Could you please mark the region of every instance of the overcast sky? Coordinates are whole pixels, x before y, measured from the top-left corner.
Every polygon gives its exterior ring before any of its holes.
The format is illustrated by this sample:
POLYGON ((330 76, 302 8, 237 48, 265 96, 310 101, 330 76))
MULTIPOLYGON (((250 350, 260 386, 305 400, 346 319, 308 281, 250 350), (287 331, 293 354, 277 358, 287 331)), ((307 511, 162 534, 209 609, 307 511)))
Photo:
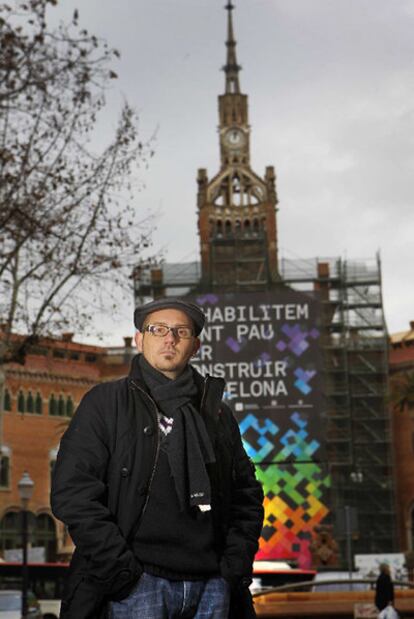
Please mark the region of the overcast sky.
MULTIPOLYGON (((414 177, 414 6, 413 0, 236 0, 234 19, 242 91, 249 95, 252 167, 261 176, 266 165, 274 165, 277 173, 279 242, 280 255, 285 258, 344 257, 351 259, 374 259, 377 251, 381 253, 385 310, 389 332, 405 330, 414 318, 413 213, 414 177)), ((217 95, 223 93, 226 26, 225 0, 83 0, 61 0, 58 8, 49 10, 56 17, 69 18, 76 6, 80 10, 80 23, 121 51, 121 58, 115 68, 120 77, 108 99, 108 109, 100 138, 104 140, 107 127, 113 130, 123 97, 139 111, 141 137, 148 138, 156 132, 155 155, 149 170, 142 173, 146 188, 136 195, 136 208, 144 214, 151 210, 160 211, 154 240, 156 248, 163 248, 168 262, 197 260, 199 256, 196 203, 196 169, 206 166, 210 177, 218 171, 217 95)), ((130 329, 131 304, 110 341, 117 345, 130 329)))

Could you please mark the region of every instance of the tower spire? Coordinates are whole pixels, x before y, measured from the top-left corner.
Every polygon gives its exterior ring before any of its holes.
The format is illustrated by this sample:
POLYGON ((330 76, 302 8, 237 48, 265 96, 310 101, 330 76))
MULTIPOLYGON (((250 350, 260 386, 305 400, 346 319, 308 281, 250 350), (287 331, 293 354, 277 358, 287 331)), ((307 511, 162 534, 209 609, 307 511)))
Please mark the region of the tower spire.
POLYGON ((236 42, 234 35, 232 12, 235 7, 230 0, 229 0, 225 8, 228 12, 228 28, 226 45, 227 47, 227 53, 226 64, 223 68, 225 72, 225 90, 226 94, 240 94, 239 71, 242 68, 237 64, 236 49, 236 42))
POLYGON ((277 200, 274 168, 268 165, 264 178, 257 175, 250 166, 250 127, 248 117, 248 95, 240 92, 239 75, 240 67, 237 62, 233 20, 234 0, 225 0, 227 15, 226 63, 223 67, 225 74, 225 92, 218 96, 220 161, 220 171, 209 181, 206 169, 198 169, 198 191, 199 229, 201 244, 202 282, 206 289, 249 290, 267 289, 278 281, 276 206, 277 200))

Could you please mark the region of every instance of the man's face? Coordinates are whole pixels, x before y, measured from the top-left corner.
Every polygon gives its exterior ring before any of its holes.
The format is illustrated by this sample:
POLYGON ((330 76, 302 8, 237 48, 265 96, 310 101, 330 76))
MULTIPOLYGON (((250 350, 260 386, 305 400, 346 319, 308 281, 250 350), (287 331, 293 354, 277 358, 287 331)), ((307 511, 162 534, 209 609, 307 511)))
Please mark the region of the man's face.
MULTIPOLYGON (((136 333, 135 338, 138 351, 142 353, 147 361, 151 365, 170 379, 174 379, 179 376, 186 366, 189 360, 198 350, 200 346, 200 340, 196 336, 189 339, 184 339, 177 337, 170 331, 163 337, 158 337, 146 331, 136 333)), ((147 316, 144 323, 144 328, 149 324, 155 324, 164 325, 170 327, 187 327, 194 328, 193 322, 188 315, 180 310, 169 308, 156 311, 147 316)))

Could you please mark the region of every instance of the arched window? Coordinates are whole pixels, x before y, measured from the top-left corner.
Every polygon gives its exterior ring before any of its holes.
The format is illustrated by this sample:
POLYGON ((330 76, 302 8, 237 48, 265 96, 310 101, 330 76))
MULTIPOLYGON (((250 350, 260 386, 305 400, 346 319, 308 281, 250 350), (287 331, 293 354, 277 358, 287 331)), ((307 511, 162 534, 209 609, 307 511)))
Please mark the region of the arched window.
MULTIPOLYGON (((31 512, 29 522, 34 522, 35 524, 30 536, 31 546, 36 547, 45 547, 45 561, 51 562, 56 560, 56 531, 54 522, 52 518, 49 514, 41 514, 37 517, 31 512)), ((0 551, 3 556, 5 550, 21 548, 21 523, 18 511, 10 511, 5 514, 0 522, 0 551)))
POLYGON ((19 512, 11 511, 4 515, 0 522, 0 547, 3 557, 4 555, 4 551, 10 549, 21 548, 21 525, 19 521, 19 512))
POLYGON ((18 412, 24 413, 25 411, 25 400, 24 395, 22 390, 20 390, 18 394, 18 398, 17 407, 18 412))
POLYGON ((64 399, 62 395, 59 396, 58 405, 58 416, 64 416, 65 414, 65 404, 64 399))
POLYGON ((54 416, 58 415, 57 414, 57 403, 54 395, 53 392, 50 396, 49 401, 49 415, 54 416))
POLYGON ((10 484, 10 462, 9 457, 1 455, 0 460, 0 488, 8 488, 10 484))
POLYGON ((66 401, 66 416, 68 417, 72 417, 74 408, 73 403, 71 396, 68 396, 68 397, 66 401))
POLYGON ((31 391, 29 391, 27 396, 26 405, 26 411, 29 413, 34 413, 34 400, 31 391))
POLYGON ((32 546, 45 548, 45 558, 46 562, 52 562, 56 560, 56 527, 53 518, 48 514, 44 513, 36 516, 36 526, 32 536, 32 546))
POLYGON ((243 204, 244 192, 239 178, 237 175, 233 177, 232 182, 232 204, 235 206, 242 206, 243 204))
POLYGON ((35 410, 36 414, 41 415, 42 413, 42 409, 43 405, 41 396, 39 392, 38 391, 36 395, 35 406, 35 410))
POLYGON ((226 220, 225 225, 225 235, 226 237, 230 237, 232 233, 232 224, 230 220, 226 220))
POLYGON ((10 462, 11 452, 10 448, 5 445, 0 447, 0 488, 9 488, 10 484, 10 462))
POLYGON ((5 389, 4 394, 4 401, 3 405, 4 407, 4 411, 10 411, 12 410, 12 406, 11 397, 10 393, 8 389, 5 389))
POLYGON ((222 226, 222 222, 219 218, 216 223, 216 230, 217 236, 222 236, 223 232, 222 226))

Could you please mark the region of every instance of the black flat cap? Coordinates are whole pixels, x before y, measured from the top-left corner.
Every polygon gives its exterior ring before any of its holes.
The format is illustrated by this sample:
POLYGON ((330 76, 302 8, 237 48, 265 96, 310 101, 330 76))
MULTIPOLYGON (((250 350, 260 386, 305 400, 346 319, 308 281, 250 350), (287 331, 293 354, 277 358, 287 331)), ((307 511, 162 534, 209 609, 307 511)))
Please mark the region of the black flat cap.
POLYGON ((187 301, 184 298, 170 297, 160 298, 136 308, 134 312, 134 323, 137 330, 141 331, 146 316, 151 313, 159 310, 172 308, 183 311, 185 313, 192 319, 195 329, 195 334, 198 335, 203 329, 205 321, 205 316, 201 308, 197 304, 187 301))

